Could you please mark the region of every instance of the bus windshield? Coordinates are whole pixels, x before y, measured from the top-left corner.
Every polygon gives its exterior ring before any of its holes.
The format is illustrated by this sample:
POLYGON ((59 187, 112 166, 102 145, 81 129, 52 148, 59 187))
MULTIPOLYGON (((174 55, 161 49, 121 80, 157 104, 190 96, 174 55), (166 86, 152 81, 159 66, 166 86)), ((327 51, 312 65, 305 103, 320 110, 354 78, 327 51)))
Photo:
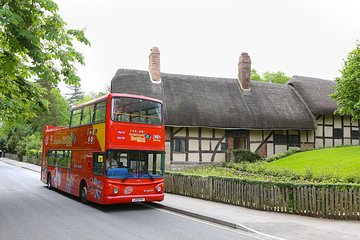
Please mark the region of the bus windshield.
POLYGON ((156 102, 142 99, 131 98, 125 97, 116 97, 112 99, 112 112, 111 116, 113 121, 139 123, 161 125, 162 123, 162 107, 161 103, 156 102))
POLYGON ((137 151, 115 150, 108 150, 106 154, 106 175, 110 178, 120 178, 124 179, 129 178, 157 178, 162 177, 164 169, 164 152, 146 151, 137 151))

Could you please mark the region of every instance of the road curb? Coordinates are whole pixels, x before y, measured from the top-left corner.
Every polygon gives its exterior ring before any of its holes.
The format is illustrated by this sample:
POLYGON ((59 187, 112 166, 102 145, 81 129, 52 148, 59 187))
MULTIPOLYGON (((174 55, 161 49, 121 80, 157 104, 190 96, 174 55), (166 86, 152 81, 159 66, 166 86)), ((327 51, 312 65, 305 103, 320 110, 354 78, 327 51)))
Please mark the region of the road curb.
MULTIPOLYGON (((2 161, 0 158, 0 161, 4 162, 4 163, 18 167, 32 171, 39 173, 42 172, 31 168, 30 168, 23 166, 17 165, 16 163, 12 163, 8 161, 2 161)), ((15 161, 17 160, 12 160, 15 161)), ((31 164, 30 162, 29 164, 31 164)))

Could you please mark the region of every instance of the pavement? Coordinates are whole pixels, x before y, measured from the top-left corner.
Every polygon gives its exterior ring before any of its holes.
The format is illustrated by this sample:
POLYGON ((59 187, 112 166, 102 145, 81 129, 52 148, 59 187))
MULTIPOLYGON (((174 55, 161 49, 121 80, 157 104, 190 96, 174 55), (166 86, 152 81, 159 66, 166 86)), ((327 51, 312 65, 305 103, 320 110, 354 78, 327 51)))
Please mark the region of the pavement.
MULTIPOLYGON (((354 221, 323 219, 281 213, 269 212, 256 210, 225 204, 172 194, 165 193, 165 201, 149 204, 151 206, 184 215, 194 218, 251 233, 261 236, 261 239, 276 239, 280 240, 285 239, 332 239, 336 240, 341 239, 360 239, 360 221, 354 221)), ((6 158, 0 158, 0 161, 39 173, 42 167, 39 166, 6 158)))

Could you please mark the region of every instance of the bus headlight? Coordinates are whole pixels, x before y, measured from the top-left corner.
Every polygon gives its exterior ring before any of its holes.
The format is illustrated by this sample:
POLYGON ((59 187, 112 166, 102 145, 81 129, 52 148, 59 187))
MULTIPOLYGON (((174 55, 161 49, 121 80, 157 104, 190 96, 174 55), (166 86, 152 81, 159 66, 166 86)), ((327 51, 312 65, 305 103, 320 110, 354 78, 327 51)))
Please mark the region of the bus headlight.
POLYGON ((161 184, 160 186, 159 184, 156 188, 157 193, 158 192, 161 192, 162 190, 161 184))
POLYGON ((114 194, 118 194, 119 193, 119 189, 115 187, 113 190, 113 192, 114 194))

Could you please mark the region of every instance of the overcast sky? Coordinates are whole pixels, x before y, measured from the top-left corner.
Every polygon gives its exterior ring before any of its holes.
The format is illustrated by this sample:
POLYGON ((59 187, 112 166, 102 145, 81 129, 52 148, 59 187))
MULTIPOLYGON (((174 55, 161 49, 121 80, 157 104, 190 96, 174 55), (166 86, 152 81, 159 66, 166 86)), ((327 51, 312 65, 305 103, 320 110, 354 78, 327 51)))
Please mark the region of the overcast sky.
POLYGON ((78 67, 78 73, 82 80, 82 89, 87 92, 93 91, 97 92, 105 89, 105 85, 109 84, 117 69, 123 68, 147 70, 150 49, 154 46, 159 47, 161 55, 161 71, 167 73, 236 78, 238 58, 242 52, 248 52, 252 60, 252 67, 261 73, 268 71, 281 71, 290 76, 296 75, 332 79, 338 76, 348 52, 355 48, 356 40, 360 39, 360 1, 356 0, 235 0, 107 0, 100 1, 89 0, 55 0, 59 6, 62 17, 68 24, 68 28, 85 29, 87 38, 91 41, 91 47, 78 46, 78 50, 84 54, 86 65, 78 67))

